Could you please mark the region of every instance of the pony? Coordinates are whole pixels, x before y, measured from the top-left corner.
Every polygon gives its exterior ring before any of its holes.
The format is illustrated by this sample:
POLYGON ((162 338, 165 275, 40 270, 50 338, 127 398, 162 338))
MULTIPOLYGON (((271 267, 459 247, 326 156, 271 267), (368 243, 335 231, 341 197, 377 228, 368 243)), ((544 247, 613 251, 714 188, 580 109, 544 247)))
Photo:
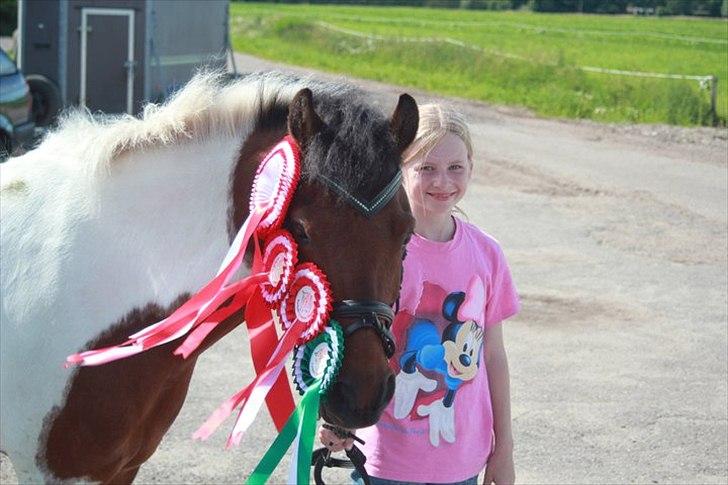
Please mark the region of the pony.
POLYGON ((198 355, 242 322, 242 311, 223 321, 187 360, 171 354, 179 340, 126 359, 100 366, 65 369, 62 364, 70 353, 121 343, 129 335, 170 314, 212 277, 249 210, 248 200, 257 165, 273 145, 289 132, 301 147, 301 179, 283 224, 297 240, 300 261, 312 261, 328 275, 334 300, 351 300, 338 318, 346 333, 344 361, 337 380, 319 412, 331 424, 356 428, 374 424, 393 394, 394 378, 387 361, 389 337, 381 308, 393 305, 398 297, 404 246, 415 225, 401 183, 379 212, 365 212, 353 202, 370 201, 400 173, 401 155, 417 133, 418 115, 416 101, 404 93, 390 118, 372 107, 364 92, 342 82, 330 83, 272 73, 257 73, 232 81, 220 73, 202 72, 163 105, 147 105, 140 116, 103 117, 81 112, 68 113, 35 149, 0 166, 0 248, 1 254, 0 359, 0 448, 9 455, 20 482, 90 480, 105 483, 131 483, 143 463, 152 455, 183 404, 198 355))

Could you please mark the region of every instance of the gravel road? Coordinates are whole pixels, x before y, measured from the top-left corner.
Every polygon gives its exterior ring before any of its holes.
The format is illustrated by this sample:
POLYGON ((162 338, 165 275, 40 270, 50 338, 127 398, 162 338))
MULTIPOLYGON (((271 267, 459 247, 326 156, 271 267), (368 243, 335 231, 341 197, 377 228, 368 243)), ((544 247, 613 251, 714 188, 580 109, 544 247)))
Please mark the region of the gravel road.
MULTIPOLYGON (((505 325, 506 343, 510 358, 517 481, 523 483, 728 483, 728 129, 617 125, 540 119, 524 111, 451 98, 443 99, 415 90, 367 81, 351 80, 374 94, 375 102, 391 112, 400 92, 409 92, 420 102, 437 100, 449 102, 466 113, 471 124, 476 150, 475 177, 463 206, 471 221, 496 237, 504 247, 522 297, 524 311, 505 325)), ((238 483, 244 480, 275 435, 268 416, 260 417, 238 450, 224 451, 224 432, 205 443, 191 442, 190 435, 216 405, 251 378, 244 331, 236 331, 201 358, 184 409, 159 449, 138 475, 137 483, 238 483)), ((279 69, 302 73, 312 72, 237 54, 238 70, 279 69)), ((0 483, 16 482, 7 458, 3 456, 0 483)), ((331 483, 345 482, 344 472, 332 472, 331 483)), ((285 465, 272 481, 282 482, 285 465)))

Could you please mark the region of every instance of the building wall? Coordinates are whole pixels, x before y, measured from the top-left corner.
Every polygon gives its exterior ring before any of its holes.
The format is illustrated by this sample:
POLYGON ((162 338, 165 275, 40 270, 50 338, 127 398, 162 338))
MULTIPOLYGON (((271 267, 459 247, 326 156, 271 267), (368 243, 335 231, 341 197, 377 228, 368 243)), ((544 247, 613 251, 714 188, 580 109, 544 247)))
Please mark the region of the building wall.
MULTIPOLYGON (((146 100, 161 101, 188 81, 199 67, 205 65, 225 69, 226 63, 228 0, 21 0, 23 4, 22 34, 23 56, 23 68, 28 73, 43 74, 58 85, 66 105, 78 105, 80 96, 81 52, 81 25, 83 8, 133 9, 135 15, 134 50, 136 63, 134 77, 134 113, 138 112, 146 100)), ((88 38, 88 42, 104 43, 104 32, 93 32, 88 38)), ((94 79, 94 63, 87 63, 88 79, 94 79)), ((116 46, 109 45, 110 51, 116 46)))
POLYGON ((224 68, 226 64, 227 28, 228 16, 228 0, 209 0, 202 2, 194 0, 179 0, 172 2, 161 0, 148 0, 148 23, 150 32, 148 50, 149 59, 148 70, 148 91, 150 99, 158 101, 166 97, 188 81, 196 69, 203 65, 224 68))
POLYGON ((21 27, 22 37, 22 64, 21 69, 27 74, 42 74, 59 86, 59 52, 61 48, 59 36, 59 16, 60 6, 58 0, 26 0, 22 6, 23 18, 17 20, 24 23, 21 27))

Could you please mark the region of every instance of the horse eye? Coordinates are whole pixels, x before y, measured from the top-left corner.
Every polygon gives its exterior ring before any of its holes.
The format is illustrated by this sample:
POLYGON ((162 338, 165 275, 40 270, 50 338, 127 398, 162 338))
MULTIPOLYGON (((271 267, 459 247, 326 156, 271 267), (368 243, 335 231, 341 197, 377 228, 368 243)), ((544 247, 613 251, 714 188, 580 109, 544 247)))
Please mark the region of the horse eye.
POLYGON ((304 225, 299 221, 294 220, 290 220, 286 225, 288 230, 289 230, 298 244, 301 245, 307 244, 311 241, 307 233, 304 225))

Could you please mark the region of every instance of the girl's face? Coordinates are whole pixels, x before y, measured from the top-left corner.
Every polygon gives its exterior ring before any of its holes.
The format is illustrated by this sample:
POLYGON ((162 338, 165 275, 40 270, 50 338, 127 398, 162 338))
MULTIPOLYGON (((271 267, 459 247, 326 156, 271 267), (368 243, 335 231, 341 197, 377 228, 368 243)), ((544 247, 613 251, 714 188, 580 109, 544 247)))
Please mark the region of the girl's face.
POLYGON ((414 159, 404 167, 404 184, 411 206, 416 217, 435 215, 449 214, 465 194, 472 171, 472 164, 468 160, 466 146, 460 137, 451 133, 446 133, 424 159, 414 159))

